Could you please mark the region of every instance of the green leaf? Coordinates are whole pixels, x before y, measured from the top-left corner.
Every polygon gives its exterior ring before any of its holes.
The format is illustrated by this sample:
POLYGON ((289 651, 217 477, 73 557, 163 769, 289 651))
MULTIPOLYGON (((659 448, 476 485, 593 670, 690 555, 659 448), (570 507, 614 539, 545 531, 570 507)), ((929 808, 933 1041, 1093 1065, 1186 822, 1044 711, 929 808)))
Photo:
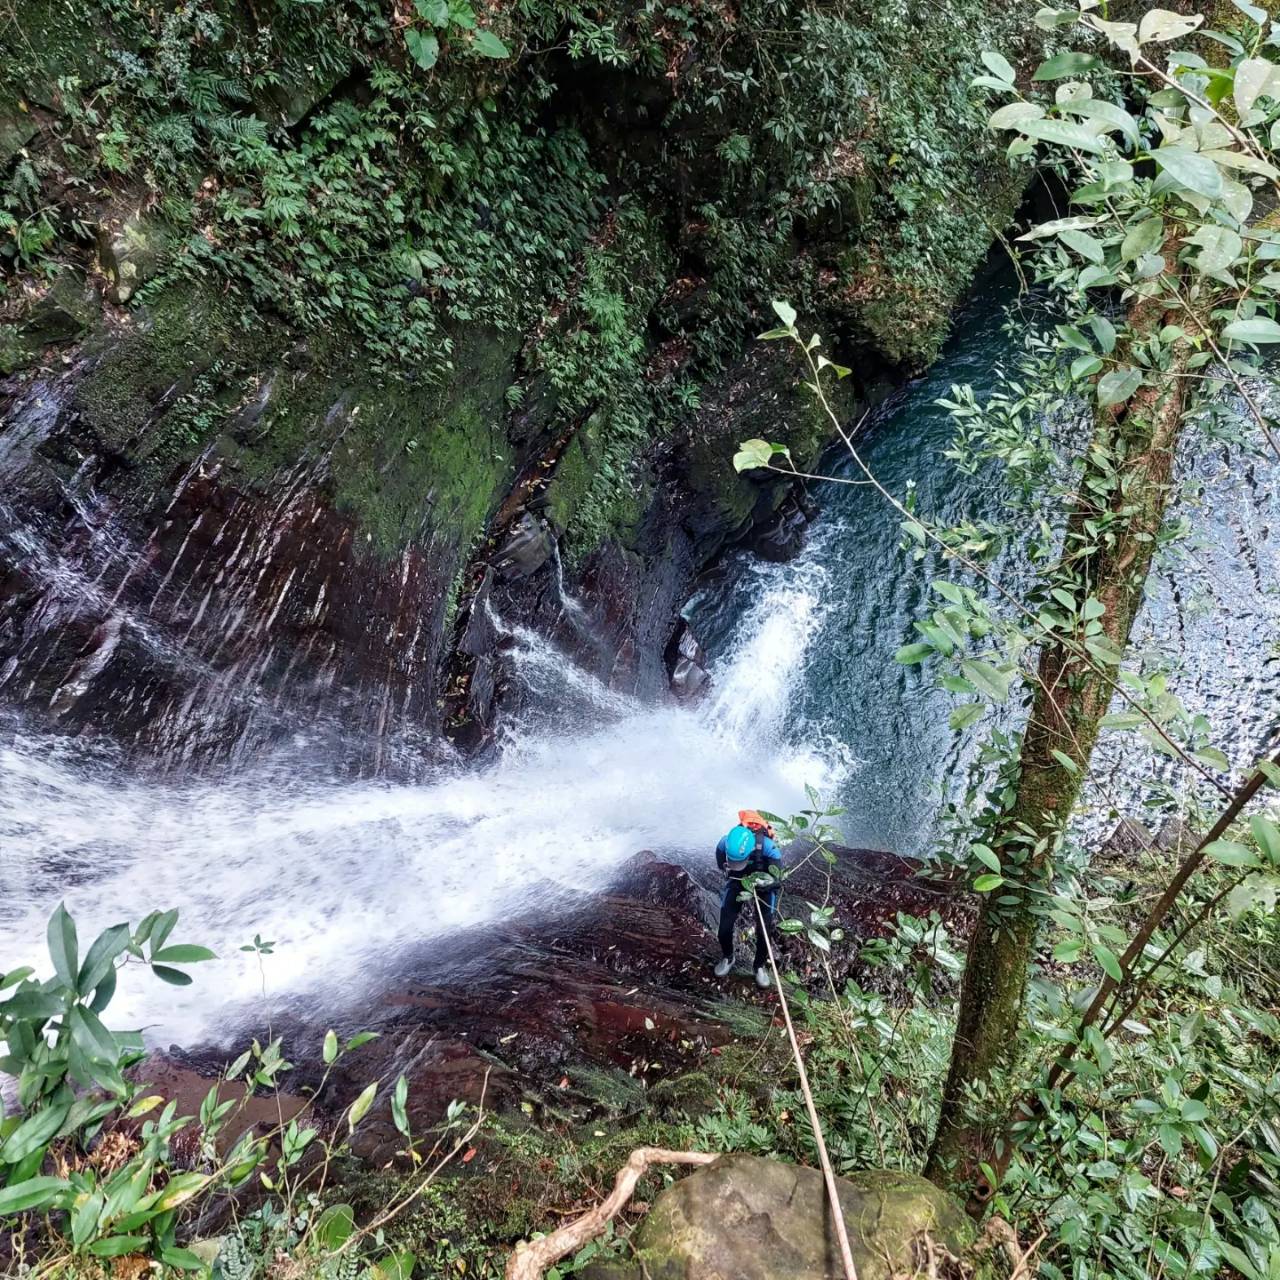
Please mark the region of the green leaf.
POLYGON ((1051 749, 1051 753, 1060 765, 1069 772, 1073 774, 1079 774, 1080 770, 1079 764, 1069 756, 1057 749, 1051 749))
POLYGON ((976 843, 972 845, 972 854, 993 872, 998 873, 1002 871, 1000 859, 990 847, 982 843, 976 843))
POLYGON ((1201 252, 1195 257, 1196 266, 1202 273, 1215 276, 1227 271, 1243 251, 1243 242, 1240 236, 1228 228, 1215 225, 1201 226, 1192 236, 1187 238, 1187 242, 1201 247, 1201 252))
POLYGON ((977 877, 974 881, 973 886, 974 890, 980 893, 985 893, 1002 886, 1005 882, 1003 876, 996 874, 988 874, 977 877))
POLYGON ((1263 58, 1246 58, 1239 63, 1235 70, 1233 92, 1234 100, 1239 113, 1243 115, 1249 112, 1258 98, 1264 94, 1274 99, 1280 91, 1280 76, 1275 65, 1263 58))
POLYGON ((1073 361, 1070 367, 1070 373, 1073 380, 1080 380, 1094 375, 1103 368, 1103 361, 1094 354, 1080 355, 1073 361))
POLYGON ((94 1242, 87 1247, 87 1252, 98 1257, 114 1258, 139 1251, 147 1245, 147 1238, 139 1235, 124 1235, 111 1237, 94 1242))
POLYGON ((981 692, 994 701, 1002 703, 1007 699, 1013 674, 1011 671, 1003 671, 989 662, 979 659, 970 659, 961 662, 961 671, 974 685, 981 692))
POLYGON ((1022 122, 1033 119, 1044 118, 1045 108, 1033 103, 1019 101, 1007 104, 994 111, 988 121, 988 128, 995 130, 1004 130, 1016 128, 1022 122))
POLYGON ((1067 230, 1060 233, 1059 238, 1072 249, 1087 260, 1094 263, 1102 263, 1105 259, 1105 252, 1101 243, 1092 236, 1084 232, 1075 230, 1067 230))
POLYGON ((949 716, 949 727, 953 730, 963 730, 982 717, 986 705, 978 701, 955 706, 949 716))
POLYGON ((506 44, 494 33, 488 30, 480 29, 475 32, 472 42, 472 49, 481 56, 496 59, 506 58, 510 56, 510 51, 506 44))
POLYGON ((363 1031, 352 1036, 346 1043, 344 1047, 344 1052, 349 1052, 358 1048, 378 1038, 381 1033, 367 1031, 363 1031))
POLYGON ((47 1104, 27 1116, 8 1136, 0 1147, 0 1160, 7 1164, 15 1164, 41 1149, 57 1134, 70 1110, 70 1103, 47 1104))
POLYGON ((75 989, 78 965, 78 944, 76 928, 73 920, 66 910, 65 905, 60 903, 50 918, 47 929, 48 948, 57 975, 68 988, 75 989))
POLYGON ((1100 942, 1095 942, 1090 945, 1092 953, 1102 969, 1112 980, 1118 983, 1123 981, 1124 974, 1118 958, 1113 951, 1100 942))
POLYGON ((1256 344, 1280 343, 1280 325, 1273 320, 1263 317, 1255 317, 1251 319, 1233 321, 1225 326, 1222 331, 1222 336, 1229 341, 1256 344))
POLYGON ((1041 82, 1067 78, 1079 75, 1089 71, 1101 69, 1103 65, 1100 59, 1093 55, 1074 51, 1065 51, 1050 58, 1041 64, 1034 73, 1033 80, 1041 82))
POLYGON ((797 314, 794 308, 786 301, 774 300, 771 305, 775 313, 782 322, 782 324, 790 330, 795 328, 797 314))
POLYGON ((175 1246, 160 1248, 160 1260, 167 1265, 183 1271, 204 1271, 209 1264, 192 1250, 175 1246))
POLYGON ((1155 42, 1166 42, 1179 39, 1197 29, 1205 21, 1202 14, 1186 16, 1163 9, 1155 8, 1147 11, 1140 20, 1138 31, 1138 39, 1140 43, 1155 42))
POLYGON ((1015 81, 1016 75, 1014 69, 1005 57, 995 51, 983 51, 980 56, 983 63, 996 77, 1010 84, 1015 81))
POLYGON ((1024 120, 1018 127, 1022 134, 1035 139, 1099 155, 1106 150, 1105 145, 1099 137, 1080 125, 1057 119, 1024 120))
POLYGON ((115 1065, 119 1057, 119 1047, 114 1037, 94 1013, 82 1006, 76 1004, 69 1014, 69 1024, 72 1036, 89 1059, 115 1065))
POLYGON ((932 645, 923 643, 912 643, 902 647, 895 653, 895 661, 904 665, 914 665, 933 655, 935 651, 932 645))
POLYGON ((338 1040, 335 1031, 330 1029, 325 1033, 322 1054, 325 1065, 332 1064, 338 1056, 338 1040))
POLYGON ((406 1109, 408 1094, 408 1083, 406 1078, 402 1073, 398 1079, 392 1096, 391 1107, 393 1122, 398 1130, 407 1138, 412 1137, 406 1109))
POLYGON ((315 1233, 317 1242, 324 1251, 332 1252, 342 1247, 354 1232, 355 1226, 355 1215, 352 1206, 348 1204, 336 1204, 324 1210, 315 1223, 315 1233))
POLYGON ((1113 352, 1116 346, 1117 336, 1115 328, 1109 319, 1102 315, 1095 315, 1090 318, 1089 323, 1104 353, 1109 354, 1113 352))
POLYGON ((50 1176, 41 1176, 26 1179, 14 1185, 0 1189, 0 1217, 25 1211, 47 1207, 63 1192, 71 1187, 67 1180, 50 1176))
POLYGON ((1107 371, 1098 381, 1096 392, 1099 406, 1107 407, 1125 402, 1134 394, 1142 383, 1142 372, 1126 365, 1107 371))
POLYGON ((1260 848, 1273 865, 1280 866, 1280 830, 1267 816, 1255 815, 1250 820, 1251 831, 1260 848))
POLYGON ((179 911, 175 908, 159 914, 156 918, 149 932, 150 949, 154 950, 163 947, 167 938, 176 924, 179 917, 179 911))
POLYGON ((1133 116, 1121 107, 1102 99, 1085 98, 1064 102, 1060 109, 1097 121, 1111 129, 1118 129, 1135 144, 1139 141, 1138 125, 1133 116))
POLYGON ((1262 865, 1257 854, 1241 843, 1219 838, 1206 846, 1205 853, 1214 860, 1226 866, 1239 867, 1258 868, 1262 865))
POLYGON ((80 996, 85 996, 96 989, 113 967, 116 959, 130 942, 131 934, 128 924, 117 924, 104 931, 93 943, 77 976, 75 987, 80 996))
POLYGON ((152 953, 151 960, 172 964, 196 963, 217 959, 217 954, 205 947, 192 944, 177 944, 152 953))
POLYGON ((449 20, 449 8, 447 0, 414 0, 414 8, 419 17, 434 27, 445 27, 449 20))
POLYGON ((740 473, 747 470, 768 467, 778 447, 762 439, 756 438, 742 442, 739 447, 739 451, 734 455, 733 464, 736 471, 740 473))
POLYGON ((412 28, 406 28, 404 35, 406 47, 417 65, 425 71, 431 70, 436 64, 439 54, 439 40, 433 32, 422 32, 412 28))
POLYGON ((401 1250, 381 1259, 368 1269, 366 1280, 410 1280, 416 1263, 416 1255, 410 1250, 401 1250))
POLYGON ((1178 185, 1214 200, 1221 195, 1223 183, 1221 174, 1214 162, 1184 147, 1174 145, 1162 147, 1151 153, 1152 158, 1178 185))
POLYGON ((156 977, 171 985, 180 986, 192 985, 192 978, 184 972, 164 965, 154 964, 152 970, 156 977))
POLYGON ((351 1105, 348 1114, 349 1130, 353 1130, 368 1112, 374 1100, 377 1090, 377 1082, 368 1085, 351 1105))

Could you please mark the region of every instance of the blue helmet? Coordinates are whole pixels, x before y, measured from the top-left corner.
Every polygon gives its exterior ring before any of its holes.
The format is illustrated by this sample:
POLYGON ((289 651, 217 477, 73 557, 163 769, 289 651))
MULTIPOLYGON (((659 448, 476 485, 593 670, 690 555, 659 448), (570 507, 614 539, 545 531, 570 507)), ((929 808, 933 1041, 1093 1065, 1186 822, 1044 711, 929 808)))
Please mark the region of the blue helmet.
POLYGON ((746 826, 738 825, 731 829, 725 838, 725 852, 728 859, 734 861, 744 861, 750 859, 755 852, 757 839, 756 833, 746 826))

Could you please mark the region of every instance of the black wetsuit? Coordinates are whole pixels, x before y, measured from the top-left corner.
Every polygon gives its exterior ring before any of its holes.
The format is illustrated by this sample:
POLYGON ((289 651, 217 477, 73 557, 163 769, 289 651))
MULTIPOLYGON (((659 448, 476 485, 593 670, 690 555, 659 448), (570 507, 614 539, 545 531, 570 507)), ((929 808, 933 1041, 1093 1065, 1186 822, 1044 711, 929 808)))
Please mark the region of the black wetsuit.
MULTIPOLYGON (((771 885, 762 882, 756 887, 754 903, 739 901, 744 893, 743 880, 749 876, 781 867, 781 855, 773 841, 758 831, 755 850, 744 869, 730 872, 721 898, 718 937, 723 957, 731 960, 733 955, 735 927, 740 910, 746 904, 754 918, 756 943, 753 970, 768 966, 768 939, 773 940, 772 927, 776 913, 779 889, 776 881, 771 885)), ((727 870, 727 857, 723 838, 716 850, 717 864, 722 871, 727 870)))

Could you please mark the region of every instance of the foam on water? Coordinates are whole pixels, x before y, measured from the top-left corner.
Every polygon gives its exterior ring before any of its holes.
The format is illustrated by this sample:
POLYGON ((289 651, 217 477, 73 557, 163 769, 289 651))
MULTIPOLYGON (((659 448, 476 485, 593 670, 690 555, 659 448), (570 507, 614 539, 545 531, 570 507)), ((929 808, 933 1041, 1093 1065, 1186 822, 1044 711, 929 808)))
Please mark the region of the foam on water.
POLYGON ((810 572, 763 569, 752 625, 717 666, 715 692, 700 706, 646 705, 607 688, 531 631, 513 631, 512 660, 536 696, 537 714, 513 730, 500 760, 483 770, 439 766, 417 786, 317 776, 308 741, 298 740, 250 773, 175 782, 139 777, 109 754, 18 728, 0 754, 5 786, 0 797, 0 969, 30 962, 45 972, 44 921, 62 897, 78 921, 84 945, 101 928, 158 907, 182 911, 176 938, 209 944, 221 958, 200 968, 195 986, 177 991, 141 973, 122 983, 113 1011, 117 1025, 146 1024, 157 1043, 191 1042, 234 1026, 224 1007, 253 998, 259 987, 257 961, 237 949, 257 934, 278 944, 268 968, 272 993, 321 998, 329 1008, 359 997, 396 958, 426 942, 427 964, 446 966, 448 947, 433 955, 429 943, 549 904, 561 893, 601 888, 622 862, 644 847, 684 860, 705 860, 737 808, 745 804, 784 812, 804 805, 804 786, 831 787, 844 765, 780 734, 821 605, 821 568, 809 557, 810 572))

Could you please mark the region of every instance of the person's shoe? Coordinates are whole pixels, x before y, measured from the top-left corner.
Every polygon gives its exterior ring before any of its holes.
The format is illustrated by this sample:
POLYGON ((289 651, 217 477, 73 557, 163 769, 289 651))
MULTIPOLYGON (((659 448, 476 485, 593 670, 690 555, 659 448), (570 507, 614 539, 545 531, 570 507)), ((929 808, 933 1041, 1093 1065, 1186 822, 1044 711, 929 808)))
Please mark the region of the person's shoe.
POLYGON ((768 970, 765 966, 756 967, 755 974, 755 980, 758 987, 762 989, 770 988, 772 980, 768 970))
POLYGON ((728 975, 732 967, 733 963, 732 957, 722 958, 715 966, 714 973, 717 978, 722 978, 728 975))

